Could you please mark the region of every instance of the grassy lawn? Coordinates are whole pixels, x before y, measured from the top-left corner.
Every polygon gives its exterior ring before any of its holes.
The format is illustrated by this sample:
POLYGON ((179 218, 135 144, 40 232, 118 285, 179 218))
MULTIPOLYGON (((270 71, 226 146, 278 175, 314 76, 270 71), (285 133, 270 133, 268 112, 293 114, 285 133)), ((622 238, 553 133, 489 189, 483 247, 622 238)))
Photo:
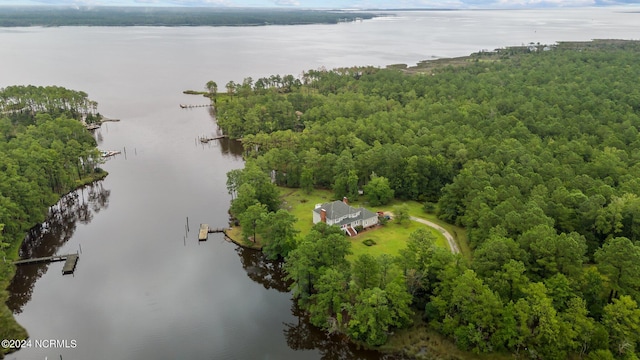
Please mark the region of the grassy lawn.
POLYGON ((241 246, 258 250, 261 250, 262 248, 261 238, 258 236, 256 236, 256 243, 250 240, 245 240, 242 235, 242 228, 239 226, 234 226, 229 229, 225 233, 228 238, 233 242, 241 246))
MULTIPOLYGON (((436 214, 424 212, 422 204, 415 201, 407 201, 393 200, 390 204, 377 208, 376 210, 393 212, 393 207, 404 203, 408 205, 410 215, 416 217, 431 221, 441 226, 451 233, 457 242, 463 256, 471 260, 471 250, 468 244, 467 235, 465 229, 445 222, 437 218, 436 214)), ((446 240, 442 237, 444 244, 447 248, 446 240)))
POLYGON ((312 211, 315 205, 333 200, 333 192, 328 190, 315 190, 310 194, 306 194, 300 189, 295 189, 280 187, 283 202, 282 207, 295 216, 299 220, 296 224, 296 228, 303 236, 309 233, 313 225, 312 216, 312 211))
POLYGON ((420 228, 424 228, 430 231, 436 238, 436 244, 441 247, 448 249, 448 245, 443 235, 435 229, 419 223, 411 221, 401 225, 390 221, 386 225, 364 231, 351 239, 353 255, 354 258, 361 254, 368 253, 374 256, 378 256, 384 254, 396 255, 400 249, 404 248, 407 240, 412 232, 420 228), (377 244, 370 246, 366 246, 362 241, 367 239, 372 239, 377 244))
MULTIPOLYGON (((384 253, 396 255, 400 249, 404 248, 410 233, 420 228, 425 228, 432 232, 436 238, 436 242, 440 247, 448 248, 446 240, 437 230, 412 221, 402 225, 389 221, 387 225, 365 231, 352 238, 352 249, 354 257, 364 253, 368 253, 376 256, 384 253), (366 239, 373 239, 377 245, 367 246, 361 242, 366 239)), ((296 228, 303 236, 309 232, 313 226, 312 217, 312 211, 315 205, 334 200, 332 191, 326 190, 313 190, 308 196, 301 189, 281 188, 283 207, 298 218, 296 228)), ((416 202, 409 202, 410 214, 417 217, 425 217, 422 211, 422 205, 416 202)), ((401 202, 396 202, 388 206, 374 208, 363 205, 373 212, 380 210, 391 211, 393 206, 401 202)), ((363 206, 362 201, 355 201, 350 204, 356 207, 363 206)), ((445 223, 438 221, 444 228, 445 223)), ((450 227, 446 227, 450 232, 450 227)))

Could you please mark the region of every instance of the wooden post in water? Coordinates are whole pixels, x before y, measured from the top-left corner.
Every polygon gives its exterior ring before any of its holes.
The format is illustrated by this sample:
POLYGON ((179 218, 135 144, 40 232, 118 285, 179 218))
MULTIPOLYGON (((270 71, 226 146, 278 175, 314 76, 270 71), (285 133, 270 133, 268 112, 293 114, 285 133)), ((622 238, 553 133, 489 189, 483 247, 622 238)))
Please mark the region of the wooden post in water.
POLYGON ((79 244, 79 251, 81 255, 82 253, 81 244, 79 244))
POLYGON ((189 221, 188 216, 186 217, 187 231, 189 231, 189 221))

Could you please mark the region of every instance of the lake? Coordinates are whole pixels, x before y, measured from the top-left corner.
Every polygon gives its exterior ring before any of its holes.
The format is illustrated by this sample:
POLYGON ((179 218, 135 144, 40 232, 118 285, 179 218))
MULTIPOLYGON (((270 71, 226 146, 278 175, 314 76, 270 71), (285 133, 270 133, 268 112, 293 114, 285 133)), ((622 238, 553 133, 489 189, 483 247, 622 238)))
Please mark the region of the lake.
POLYGON ((197 229, 200 222, 223 228, 227 223, 230 198, 225 186, 226 172, 243 166, 239 144, 227 140, 201 145, 197 137, 216 134, 216 124, 209 108, 181 109, 178 104, 207 104, 206 98, 181 94, 184 89, 204 90, 205 82, 214 79, 222 90, 227 82, 279 74, 300 75, 304 70, 359 65, 415 64, 421 60, 465 55, 476 51, 514 45, 606 38, 640 39, 640 14, 628 11, 633 8, 588 8, 580 9, 402 12, 368 21, 330 25, 247 27, 122 28, 84 27, 0 29, 0 87, 17 84, 56 85, 87 92, 105 116, 122 120, 106 123, 96 134, 100 148, 124 152, 104 163, 110 175, 101 182, 65 197, 52 211, 48 222, 31 230, 22 254, 33 256, 81 252, 75 275, 61 276, 62 263, 21 267, 10 289, 10 307, 34 340, 66 340, 68 347, 28 348, 7 356, 12 359, 162 359, 382 359, 376 352, 359 351, 338 337, 328 337, 310 327, 292 303, 278 263, 267 262, 258 253, 238 248, 215 233, 205 242, 197 241, 197 229))

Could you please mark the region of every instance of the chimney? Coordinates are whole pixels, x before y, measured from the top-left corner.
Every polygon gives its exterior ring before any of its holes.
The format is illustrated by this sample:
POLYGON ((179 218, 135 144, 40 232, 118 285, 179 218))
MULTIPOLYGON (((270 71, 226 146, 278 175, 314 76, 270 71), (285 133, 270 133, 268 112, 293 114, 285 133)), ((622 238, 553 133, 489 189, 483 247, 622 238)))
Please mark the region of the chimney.
POLYGON ((349 202, 347 197, 343 197, 343 201, 342 199, 343 203, 344 203, 348 205, 349 205, 349 202))
POLYGON ((326 211, 325 209, 321 209, 320 212, 321 222, 325 223, 327 222, 326 219, 326 211))

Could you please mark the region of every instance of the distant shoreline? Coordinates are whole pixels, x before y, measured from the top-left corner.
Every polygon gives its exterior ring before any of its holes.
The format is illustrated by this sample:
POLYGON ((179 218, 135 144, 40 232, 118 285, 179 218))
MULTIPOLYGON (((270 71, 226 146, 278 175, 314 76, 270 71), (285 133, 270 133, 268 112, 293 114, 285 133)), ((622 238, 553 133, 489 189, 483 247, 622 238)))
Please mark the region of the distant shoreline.
POLYGON ((260 9, 245 9, 174 7, 169 8, 151 7, 82 7, 78 8, 45 6, 35 7, 0 6, 0 27, 39 27, 87 26, 128 27, 140 26, 185 27, 206 26, 210 27, 225 26, 251 26, 333 24, 366 20, 379 16, 371 12, 340 11, 334 10, 260 9))

